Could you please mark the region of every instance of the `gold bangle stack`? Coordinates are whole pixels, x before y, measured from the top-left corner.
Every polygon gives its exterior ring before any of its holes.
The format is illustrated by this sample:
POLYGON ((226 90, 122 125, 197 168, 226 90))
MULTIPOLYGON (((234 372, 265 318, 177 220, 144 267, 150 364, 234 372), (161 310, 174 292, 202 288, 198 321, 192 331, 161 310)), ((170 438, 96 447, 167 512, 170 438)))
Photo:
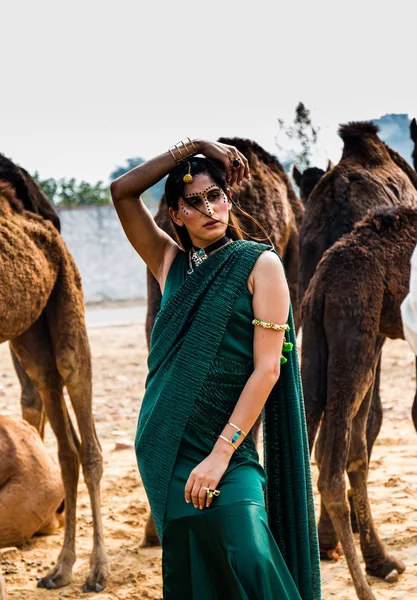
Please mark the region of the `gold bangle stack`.
POLYGON ((170 152, 174 160, 177 165, 198 153, 194 143, 188 136, 184 140, 177 143, 173 146, 169 148, 169 152, 170 152), (191 151, 187 146, 187 144, 192 147, 191 151), (174 154, 177 153, 177 156, 174 154))

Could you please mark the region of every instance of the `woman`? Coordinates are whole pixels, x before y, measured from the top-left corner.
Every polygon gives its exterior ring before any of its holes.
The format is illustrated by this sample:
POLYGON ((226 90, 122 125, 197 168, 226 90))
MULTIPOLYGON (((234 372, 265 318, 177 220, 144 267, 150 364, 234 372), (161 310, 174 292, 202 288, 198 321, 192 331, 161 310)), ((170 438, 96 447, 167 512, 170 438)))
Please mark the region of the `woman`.
POLYGON ((288 290, 281 262, 270 246, 244 241, 236 216, 230 187, 251 178, 247 159, 234 147, 217 143, 188 139, 119 178, 111 186, 113 201, 126 234, 159 283, 163 294, 160 312, 152 333, 145 395, 139 418, 136 445, 138 463, 163 549, 164 600, 262 599, 319 600, 320 594, 318 551, 301 389, 295 349, 282 358, 282 350, 289 351, 295 342, 291 315, 288 290), (177 238, 176 242, 158 228, 139 196, 169 172, 164 194, 177 238), (265 405, 265 461, 268 485, 250 431, 265 405), (264 496, 265 486, 268 508, 267 518, 264 496))

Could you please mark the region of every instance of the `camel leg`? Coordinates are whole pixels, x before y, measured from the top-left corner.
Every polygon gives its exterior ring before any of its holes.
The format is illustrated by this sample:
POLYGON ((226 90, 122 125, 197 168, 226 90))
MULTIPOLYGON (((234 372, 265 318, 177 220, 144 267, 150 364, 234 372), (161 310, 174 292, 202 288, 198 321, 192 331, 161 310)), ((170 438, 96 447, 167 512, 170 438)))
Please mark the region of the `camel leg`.
POLYGON ((141 547, 152 547, 159 546, 160 542, 157 534, 155 524, 153 518, 152 513, 150 513, 145 526, 145 530, 144 537, 141 543, 141 547))
POLYGON ((66 516, 64 540, 63 546, 54 569, 38 582, 38 586, 50 589, 61 587, 70 583, 72 579, 72 568, 76 558, 75 551, 76 502, 79 467, 78 449, 73 437, 63 395, 63 382, 57 370, 46 321, 43 314, 34 325, 22 335, 11 342, 12 348, 23 368, 39 391, 49 421, 58 441, 58 453, 65 492, 65 502, 66 516))
MULTIPOLYGON (((367 444, 368 466, 369 467, 372 450, 374 444, 378 436, 382 423, 383 415, 383 411, 380 393, 381 356, 380 356, 376 369, 372 395, 372 400, 367 419, 366 434, 367 444)), ((356 516, 356 511, 354 510, 353 499, 351 491, 349 489, 348 495, 351 513, 351 523, 353 533, 359 533, 359 527, 356 516)), ((379 338, 382 345, 385 341, 385 338, 379 338)))
POLYGON ((361 405, 357 414, 353 420, 347 470, 351 488, 351 494, 359 527, 361 547, 366 566, 366 573, 383 578, 389 582, 397 581, 399 573, 404 572, 405 567, 402 562, 388 556, 374 526, 369 501, 367 489, 368 467, 368 454, 366 437, 369 405, 372 401, 373 391, 371 387, 361 405))
POLYGON ((100 503, 100 482, 102 475, 102 454, 95 428, 92 411, 92 378, 91 355, 84 321, 76 311, 76 307, 65 305, 66 291, 60 290, 58 284, 47 307, 46 312, 49 325, 57 368, 69 395, 76 417, 81 440, 80 456, 84 477, 89 493, 92 511, 93 529, 93 549, 90 558, 90 571, 83 588, 84 592, 94 591, 99 592, 103 590, 107 582, 109 573, 108 558, 105 550, 100 503))
POLYGON ((44 438, 44 433, 46 421, 46 417, 40 394, 33 384, 29 377, 22 367, 11 347, 10 346, 11 355, 14 367, 20 383, 21 389, 21 399, 22 417, 37 429, 42 439, 44 438))
POLYGON ((345 473, 350 445, 353 418, 360 408, 363 400, 372 384, 374 374, 375 356, 379 356, 375 350, 375 340, 373 344, 369 336, 350 333, 347 340, 343 331, 332 330, 332 335, 328 334, 329 346, 328 381, 326 415, 327 425, 318 485, 321 496, 341 543, 348 566, 359 600, 376 600, 365 579, 356 550, 350 522, 350 509, 346 491, 345 473), (360 361, 353 358, 360 357, 360 361))
MULTIPOLYGON (((380 356, 376 369, 372 395, 372 400, 367 420, 366 431, 368 462, 369 465, 373 446, 379 434, 381 428, 383 417, 383 411, 380 393, 381 358, 380 356)), ((382 337, 383 342, 386 340, 382 337)))
MULTIPOLYGON (((320 515, 318 525, 318 532, 320 553, 320 557, 325 560, 329 560, 338 561, 342 553, 338 537, 323 500, 321 498, 320 515)), ((327 435, 327 424, 326 413, 325 413, 321 424, 319 433, 315 448, 315 456, 319 471, 323 459, 324 445, 327 435)))
POLYGON ((322 324, 322 322, 316 322, 306 319, 303 321, 301 373, 305 407, 309 447, 311 453, 313 449, 314 443, 326 405, 327 365, 328 356, 327 351, 327 344, 322 324))

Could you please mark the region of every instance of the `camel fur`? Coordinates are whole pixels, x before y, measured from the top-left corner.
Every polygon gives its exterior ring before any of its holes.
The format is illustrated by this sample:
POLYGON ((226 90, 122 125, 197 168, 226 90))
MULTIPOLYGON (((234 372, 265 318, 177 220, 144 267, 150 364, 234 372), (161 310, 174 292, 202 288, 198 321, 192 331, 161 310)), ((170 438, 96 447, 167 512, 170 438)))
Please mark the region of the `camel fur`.
POLYGON ((299 189, 301 199, 304 206, 316 186, 325 173, 330 171, 333 167, 332 163, 329 159, 326 171, 323 170, 317 167, 309 167, 302 172, 298 168, 295 164, 293 165, 292 174, 294 180, 299 189))
POLYGON ((0 415, 0 453, 1 457, 0 468, 0 547, 18 546, 29 540, 35 534, 51 534, 63 523, 63 512, 64 490, 59 468, 49 455, 37 431, 26 421, 0 415))
MULTIPOLYGON (((320 472, 318 486, 322 501, 322 510, 319 525, 319 538, 321 550, 334 549, 340 540, 358 596, 362 600, 374 598, 363 576, 354 543, 350 520, 350 511, 345 482, 345 472, 349 478, 354 508, 359 528, 361 546, 367 573, 393 582, 405 570, 404 564, 387 554, 373 524, 367 493, 369 454, 367 446, 367 423, 376 371, 385 338, 404 339, 400 310, 400 306, 409 289, 410 259, 417 242, 417 207, 398 206, 376 210, 355 226, 353 232, 345 236, 328 250, 319 264, 309 286, 302 305, 303 331, 302 362, 302 376, 310 450, 322 419, 316 453, 320 472)), ((413 419, 417 430, 417 395, 413 407, 413 419)))
POLYGON ((55 225, 41 215, 25 209, 30 187, 18 167, 2 169, 4 156, 0 163, 0 342, 8 341, 23 370, 39 393, 43 408, 57 438, 59 459, 64 487, 66 517, 64 543, 55 568, 37 583, 40 587, 57 588, 71 583, 75 552, 76 497, 80 462, 82 466, 92 505, 94 540, 90 572, 84 587, 85 591, 101 591, 108 577, 108 561, 104 548, 100 508, 100 481, 102 473, 102 456, 92 416, 92 386, 91 357, 85 325, 83 296, 80 277, 75 264, 55 225), (76 416, 81 439, 80 443, 70 420, 63 396, 63 387, 66 387, 76 416))
POLYGON ((382 142, 378 136, 378 127, 371 122, 353 122, 340 127, 339 133, 344 143, 343 153, 340 162, 329 172, 324 175, 312 192, 306 204, 300 235, 300 300, 302 300, 318 263, 325 251, 346 233, 350 232, 355 224, 366 215, 367 211, 386 206, 395 206, 400 204, 417 205, 417 174, 401 156, 382 142))

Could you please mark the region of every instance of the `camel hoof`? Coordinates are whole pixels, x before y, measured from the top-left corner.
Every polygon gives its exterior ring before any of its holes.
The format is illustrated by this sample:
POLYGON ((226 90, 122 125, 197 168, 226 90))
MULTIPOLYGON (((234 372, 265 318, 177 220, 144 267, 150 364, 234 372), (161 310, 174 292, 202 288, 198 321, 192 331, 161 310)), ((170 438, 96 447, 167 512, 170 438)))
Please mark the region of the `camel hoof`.
POLYGON ((38 581, 37 586, 39 588, 43 588, 51 590, 52 589, 56 589, 57 586, 56 585, 53 580, 47 577, 43 578, 42 578, 38 581))
POLYGON ((335 548, 331 549, 326 549, 320 548, 320 558, 324 560, 327 560, 337 562, 339 561, 343 553, 342 548, 340 542, 339 542, 335 548))
POLYGON ((383 579, 387 582, 394 583, 398 581, 398 576, 405 571, 405 566, 403 562, 389 556, 384 558, 383 562, 379 565, 366 567, 367 574, 383 579))
POLYGON ((160 544, 158 537, 149 537, 145 536, 140 545, 141 548, 157 547, 161 545, 160 544))
POLYGON ((104 586, 102 586, 98 583, 96 583, 92 586, 86 583, 85 583, 83 587, 83 593, 95 592, 98 593, 103 591, 104 590, 104 586))
POLYGON ((389 583, 393 583, 397 582, 399 578, 399 574, 397 570, 395 569, 392 570, 392 571, 385 576, 385 581, 387 581, 389 583))

